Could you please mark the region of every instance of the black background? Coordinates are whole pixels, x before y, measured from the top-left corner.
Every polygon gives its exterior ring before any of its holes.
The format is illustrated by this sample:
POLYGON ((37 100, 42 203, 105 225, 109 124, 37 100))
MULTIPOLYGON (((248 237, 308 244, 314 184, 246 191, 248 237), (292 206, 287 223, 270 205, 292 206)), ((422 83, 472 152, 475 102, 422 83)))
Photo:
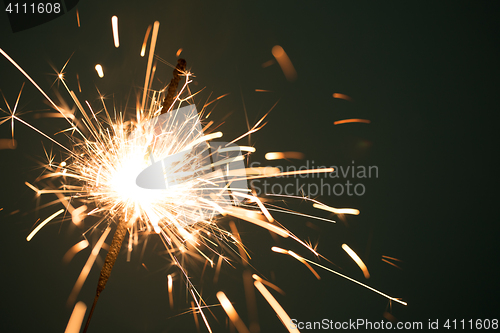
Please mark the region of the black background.
MULTIPOLYGON (((291 165, 286 160, 274 164, 263 159, 267 151, 301 151, 318 166, 377 165, 380 177, 367 180, 365 196, 325 196, 318 198, 330 206, 359 208, 362 214, 334 225, 305 218, 277 215, 278 220, 303 240, 319 241, 318 251, 341 267, 342 272, 362 281, 362 274, 339 247, 346 241, 365 261, 372 275, 367 284, 408 302, 407 308, 394 303, 393 314, 400 321, 423 321, 498 318, 497 245, 498 232, 496 170, 498 134, 498 4, 489 1, 391 2, 310 1, 301 3, 279 2, 182 2, 94 1, 86 0, 79 3, 81 27, 77 27, 75 9, 51 22, 17 33, 11 32, 5 12, 0 22, 0 47, 24 68, 47 93, 54 97, 54 66, 58 71, 75 52, 66 69, 67 82, 76 92, 78 72, 83 90, 78 98, 98 104, 95 86, 120 108, 134 109, 136 92, 142 87, 147 58, 138 57, 147 26, 158 19, 161 24, 155 53, 174 65, 178 48, 196 76, 193 89, 206 87, 198 101, 230 93, 215 107, 214 120, 231 113, 222 129, 226 138, 234 138, 246 130, 244 106, 251 124, 261 118, 278 100, 266 126, 250 138, 257 149, 251 160, 267 165, 291 165), (297 81, 288 83, 277 63, 263 69, 262 64, 272 59, 271 48, 278 44, 285 49, 297 71, 297 81), (119 17, 121 48, 113 47, 110 19, 113 14, 119 17), (332 125, 334 121, 347 118, 370 118, 371 124, 332 125), (382 254, 404 260, 401 271, 381 261, 382 254), (93 67, 101 62, 107 75, 99 80, 93 67), (335 91, 353 97, 352 102, 332 98, 335 91), (319 230, 305 226, 311 220, 319 230), (267 89, 273 92, 257 93, 254 89, 267 89)), ((40 162, 44 160, 43 144, 50 150, 50 142, 18 122, 15 126, 16 150, 0 150, 2 294, 0 328, 6 332, 63 332, 71 312, 64 304, 91 249, 81 252, 66 266, 60 261, 66 250, 81 239, 81 231, 57 220, 44 228, 28 243, 25 238, 38 218, 46 218, 60 206, 35 211, 37 200, 24 182, 32 182, 41 171, 40 162)), ((151 238, 142 261, 137 250, 129 264, 121 255, 98 305, 91 326, 92 332, 196 332, 192 314, 176 316, 189 308, 178 271, 160 254, 160 244, 151 238), (169 310, 165 274, 176 273, 176 308, 169 310)), ((365 319, 381 321, 387 299, 320 269, 320 282, 296 260, 269 251, 275 243, 308 257, 306 250, 284 241, 277 243, 265 231, 241 222, 237 224, 253 257, 252 262, 260 274, 275 281, 287 294, 274 294, 291 317, 303 321, 365 319)), ((190 263, 193 280, 209 304, 218 304, 215 293, 223 289, 248 324, 240 269, 224 266, 218 283, 213 285, 211 276, 199 282, 199 264, 190 263)), ((35 111, 49 109, 39 92, 27 81, 18 108, 20 116, 50 135, 64 128, 64 120, 34 117, 35 111)), ((5 59, 0 59, 1 72, 0 87, 10 105, 14 104, 25 77, 5 59)), ((266 302, 257 294, 261 332, 286 332, 266 302)), ((78 298, 91 306, 99 269, 95 266, 78 298)), ((228 332, 222 310, 213 309, 219 321, 208 315, 214 332, 228 332)), ((291 201, 287 205, 298 211, 328 217, 305 202, 291 201)), ((159 63, 157 77, 167 83, 171 75, 171 68, 159 63)), ((0 138, 10 138, 9 122, 0 126, 0 138)), ((66 103, 70 97, 59 87, 66 103)), ((63 156, 55 146, 56 159, 63 156)))

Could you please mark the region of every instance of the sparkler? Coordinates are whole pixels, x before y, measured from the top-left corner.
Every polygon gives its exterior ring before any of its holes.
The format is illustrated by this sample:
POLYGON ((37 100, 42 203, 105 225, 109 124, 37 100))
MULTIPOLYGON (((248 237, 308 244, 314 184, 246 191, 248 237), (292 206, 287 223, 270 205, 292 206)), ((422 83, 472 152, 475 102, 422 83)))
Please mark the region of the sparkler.
MULTIPOLYGON (((71 146, 67 147, 23 120, 12 111, 9 119, 18 121, 38 132, 63 149, 67 156, 60 164, 50 161, 46 166, 46 172, 38 178, 39 187, 27 183, 38 195, 55 193, 71 214, 74 223, 80 223, 83 217, 99 216, 99 222, 83 234, 101 231, 100 241, 93 248, 92 255, 76 284, 73 295, 77 294, 109 232, 112 223, 117 223, 116 230, 101 272, 95 298, 84 331, 86 331, 99 296, 104 289, 123 242, 128 234, 128 255, 132 250, 140 233, 149 233, 158 235, 167 249, 171 260, 181 271, 193 300, 193 309, 199 312, 207 328, 211 332, 210 326, 204 313, 205 302, 197 291, 180 259, 183 254, 202 258, 213 267, 216 260, 218 266, 229 259, 217 249, 217 244, 223 244, 238 253, 244 262, 248 260, 238 233, 220 227, 219 219, 229 216, 250 222, 284 238, 292 238, 318 257, 318 253, 276 220, 269 212, 268 206, 248 188, 247 181, 253 179, 303 174, 333 172, 331 168, 282 172, 275 168, 245 168, 244 161, 247 155, 255 151, 254 147, 238 146, 233 143, 261 128, 265 116, 249 131, 229 143, 213 141, 223 135, 211 129, 211 122, 202 127, 200 120, 205 111, 204 106, 198 115, 189 87, 192 74, 187 70, 185 61, 180 58, 166 93, 150 89, 151 65, 160 23, 154 23, 142 104, 138 108, 134 119, 126 120, 122 114, 111 116, 103 97, 101 101, 102 113, 96 112, 89 102, 82 103, 66 83, 62 74, 58 77, 82 116, 79 122, 74 114, 54 103, 20 66, 1 49, 1 53, 40 91, 53 107, 68 123, 66 131, 70 133, 71 146), (177 94, 179 83, 183 77, 185 81, 177 94), (78 202, 83 205, 73 209, 78 202)), ((256 289, 268 300, 285 325, 289 317, 263 284, 280 291, 278 287, 254 275, 256 289)), ((279 250, 301 261, 319 280, 319 276, 309 264, 313 264, 359 284, 391 300, 405 303, 305 258, 290 250, 279 250)), ((290 60, 282 48, 276 45, 272 52, 290 81, 297 76, 290 60)), ((218 298, 230 317, 243 332, 246 328, 224 293, 218 293, 218 298)), ((359 214, 356 210, 334 209, 311 199, 304 198, 314 202, 317 208, 343 214, 359 214)), ((46 224, 65 210, 59 210, 40 223, 28 236, 29 241, 46 224)), ((303 158, 298 152, 285 152, 269 158, 303 158)), ((145 45, 151 28, 148 28, 140 55, 145 56, 145 45)), ((87 240, 73 250, 78 251, 88 246, 87 240)), ((282 213, 297 214, 290 211, 273 207, 282 213)), ((172 278, 169 274, 169 298, 171 294, 172 278)), ((81 322, 81 304, 78 311, 80 317, 74 321, 81 322)), ((102 68, 99 64, 99 72, 102 78, 102 68)))

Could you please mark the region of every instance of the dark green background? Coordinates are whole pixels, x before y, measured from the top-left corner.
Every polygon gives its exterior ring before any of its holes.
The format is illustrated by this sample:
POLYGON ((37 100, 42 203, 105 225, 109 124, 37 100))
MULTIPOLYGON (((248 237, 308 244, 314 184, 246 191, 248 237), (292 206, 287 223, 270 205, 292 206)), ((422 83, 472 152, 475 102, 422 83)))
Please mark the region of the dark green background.
MULTIPOLYGON (((265 128, 250 138, 257 151, 251 159, 266 164, 264 154, 269 151, 301 151, 317 165, 378 165, 380 177, 365 182, 367 191, 363 197, 321 197, 322 201, 334 207, 353 207, 362 210, 358 217, 347 217, 348 227, 343 223, 314 222, 320 231, 304 226, 309 219, 277 215, 277 219, 303 240, 319 241, 318 251, 343 268, 343 273, 363 281, 362 274, 339 247, 344 242, 351 245, 365 261, 373 276, 366 283, 388 294, 408 300, 409 306, 393 305, 393 315, 403 321, 498 318, 498 232, 496 155, 498 158, 498 4, 492 1, 386 2, 321 1, 289 2, 105 1, 82 0, 78 6, 82 28, 77 28, 75 9, 57 19, 32 29, 12 34, 5 13, 0 20, 0 47, 13 58, 54 98, 52 68, 60 69, 74 51, 66 70, 67 83, 76 91, 76 72, 80 76, 83 92, 78 98, 97 104, 95 85, 121 108, 135 106, 135 94, 142 85, 147 60, 138 56, 147 26, 157 20, 161 22, 156 54, 173 64, 179 47, 196 77, 193 89, 205 88, 198 101, 231 93, 215 107, 214 120, 232 112, 222 129, 227 139, 235 138, 246 129, 243 107, 247 109, 249 121, 253 124, 279 100, 265 128), (263 69, 261 65, 272 58, 271 48, 278 44, 284 48, 297 70, 297 81, 288 83, 277 64, 263 69), (110 19, 113 14, 119 17, 121 48, 113 48, 110 19), (368 118, 372 123, 333 126, 334 121, 347 118, 368 118), (402 271, 380 261, 382 254, 403 259, 402 271), (352 96, 354 102, 332 99, 334 91, 352 96), (106 77, 98 79, 93 68, 97 62, 103 65, 106 77), (272 93, 256 93, 254 89, 269 89, 272 93)), ((29 244, 25 239, 38 217, 42 219, 61 207, 33 211, 37 204, 33 192, 23 184, 40 174, 39 162, 43 160, 42 142, 50 149, 49 142, 18 122, 15 127, 18 149, 0 151, 0 240, 2 293, 0 329, 6 332, 62 332, 72 311, 64 305, 90 250, 79 253, 68 266, 60 262, 67 249, 80 240, 81 231, 70 227, 70 222, 48 224, 29 244), (21 213, 8 215, 19 208, 21 213)), ((192 314, 173 317, 187 309, 185 291, 176 280, 176 311, 169 310, 165 274, 179 272, 158 254, 161 245, 151 239, 141 262, 138 250, 129 264, 122 255, 97 307, 91 327, 91 332, 196 332, 192 314), (142 261, 150 268, 150 273, 141 266, 142 261)), ((388 300, 329 273, 318 271, 323 278, 319 282, 302 265, 291 258, 269 251, 276 244, 266 231, 239 222, 243 239, 254 256, 253 265, 268 279, 274 270, 277 284, 287 292, 287 296, 275 295, 290 316, 301 321, 365 319, 381 320, 388 300)), ((191 265, 192 276, 209 304, 216 304, 215 292, 224 290, 246 323, 246 308, 240 269, 224 267, 218 285, 213 285, 211 276, 203 283, 197 278, 199 269, 191 265)), ((27 82, 19 105, 24 118, 51 135, 66 126, 63 120, 34 119, 32 111, 48 109, 41 95, 27 82)), ((14 104, 24 78, 6 59, 0 59, 0 88, 10 104, 14 104)), ((257 294, 261 332, 286 332, 270 307, 257 294)), ((91 305, 99 271, 95 266, 78 298, 91 305)), ((220 323, 209 317, 215 333, 227 331, 222 310, 214 309, 220 323)), ((300 212, 329 216, 295 200, 287 205, 300 212)), ((160 64, 156 76, 165 82, 170 80, 171 68, 160 64)), ((308 256, 307 251, 283 241, 280 245, 308 256)), ((8 123, 0 126, 0 138, 10 137, 8 123)), ((59 87, 66 102, 71 100, 59 87)), ((54 147, 58 160, 62 154, 54 147)))

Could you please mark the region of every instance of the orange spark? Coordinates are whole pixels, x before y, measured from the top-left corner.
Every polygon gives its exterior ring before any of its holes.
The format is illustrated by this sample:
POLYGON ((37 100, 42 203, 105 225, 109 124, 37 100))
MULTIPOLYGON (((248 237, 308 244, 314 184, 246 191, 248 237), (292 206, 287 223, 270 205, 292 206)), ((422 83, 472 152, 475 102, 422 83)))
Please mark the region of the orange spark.
POLYGON ((191 308, 193 315, 194 319, 197 329, 198 332, 200 332, 199 319, 198 321, 197 311, 195 305, 195 304, 192 300, 191 303, 191 308))
POLYGON ((99 77, 102 78, 104 77, 104 74, 102 66, 99 64, 98 63, 95 67, 96 70, 99 77))
POLYGON ((81 87, 78 72, 76 75, 78 86, 79 91, 81 94, 81 87))
POLYGON ((343 99, 348 101, 352 101, 352 98, 350 96, 340 93, 333 93, 333 98, 343 99))
POLYGON ((118 24, 118 18, 117 16, 113 16, 112 19, 112 27, 114 44, 115 48, 117 48, 119 47, 119 43, 118 24))
POLYGON ((290 333, 300 333, 298 329, 294 329, 290 326, 291 320, 288 315, 277 301, 267 289, 260 281, 254 281, 254 285, 259 291, 271 306, 276 313, 283 324, 287 328, 290 333))
POLYGON ((275 62, 275 60, 270 60, 262 64, 262 68, 265 68, 270 66, 274 64, 275 62))
POLYGON ((69 263, 77 253, 84 249, 88 247, 89 244, 87 240, 83 240, 81 241, 70 248, 63 257, 62 261, 65 263, 69 263))
POLYGON ((286 53, 282 47, 278 45, 277 45, 272 48, 272 53, 273 55, 276 59, 281 68, 284 73, 287 80, 291 81, 295 81, 297 77, 297 74, 295 69, 291 61, 286 53))
POLYGON ((66 328, 65 333, 76 333, 80 332, 80 330, 85 314, 87 307, 84 302, 79 301, 75 306, 73 310, 69 320, 66 328))
POLYGON ((273 92, 269 90, 259 89, 255 89, 255 92, 273 92))
POLYGON ((348 119, 336 121, 335 120, 334 125, 336 125, 348 123, 366 123, 368 124, 372 121, 365 119, 360 119, 355 118, 351 119, 348 119))
POLYGON ((240 333, 250 333, 250 332, 239 316, 238 314, 225 294, 221 291, 219 291, 216 295, 221 305, 231 321, 234 325, 238 331, 240 333))
POLYGON ((77 8, 76 10, 77 24, 79 28, 80 26, 80 21, 79 12, 77 8))
POLYGON ((287 254, 291 256, 299 261, 305 265, 315 276, 319 281, 321 278, 319 275, 303 258, 292 251, 287 250, 279 248, 280 247, 272 247, 271 250, 278 253, 287 254))
POLYGON ((144 58, 146 46, 150 31, 151 31, 152 25, 149 25, 145 35, 141 50, 140 56, 144 58))
POLYGON ((387 260, 382 258, 381 260, 384 262, 385 262, 399 269, 403 269, 402 268, 395 264, 387 260))
POLYGON ((317 203, 313 204, 313 207, 316 208, 324 210, 329 211, 336 214, 342 214, 359 215, 360 211, 356 209, 346 208, 336 208, 321 204, 315 204, 317 203))
POLYGON ((382 258, 384 258, 397 261, 402 262, 404 261, 396 258, 383 255, 382 254, 382 258))
POLYGON ((300 152, 295 152, 291 151, 289 152, 272 152, 266 153, 265 158, 268 160, 287 159, 302 159, 304 158, 304 154, 300 152))
POLYGON ((174 305, 173 294, 173 283, 172 276, 170 273, 167 277, 168 282, 168 286, 169 302, 171 308, 172 310, 174 305))
POLYGON ((370 275, 366 266, 364 263, 356 253, 346 244, 342 244, 342 247, 346 252, 355 262, 360 268, 362 270, 365 277, 367 280, 370 276, 370 275))
POLYGON ((155 50, 158 33, 160 22, 155 20, 154 24, 153 31, 150 48, 147 67, 145 80, 144 87, 142 102, 141 106, 141 110, 144 110, 145 100, 146 102, 146 96, 148 91, 148 87, 149 79, 151 72, 151 68, 154 55, 154 50, 155 50))
POLYGON ((77 280, 68 299, 67 304, 70 305, 75 301, 78 294, 90 271, 105 240, 111 229, 109 226, 103 233, 96 244, 92 250, 91 254, 88 259, 77 280))
POLYGON ((49 222, 53 219, 59 215, 64 212, 64 209, 60 209, 60 210, 50 216, 37 226, 27 237, 27 241, 30 241, 39 230, 49 222))
POLYGON ((85 215, 85 211, 87 210, 87 206, 85 205, 83 205, 75 209, 71 212, 72 217, 72 221, 74 224, 78 224, 79 223, 83 220, 85 215))
POLYGON ((177 52, 176 53, 176 57, 179 57, 183 50, 182 48, 179 48, 177 52))
POLYGON ((253 278, 258 281, 259 281, 264 284, 280 293, 280 294, 285 295, 285 292, 280 288, 272 283, 268 281, 263 279, 257 275, 255 274, 253 274, 252 277, 253 278))
POLYGON ((285 238, 289 237, 289 232, 275 225, 269 223, 263 219, 262 215, 256 213, 252 211, 249 211, 245 209, 237 207, 228 207, 224 210, 227 214, 244 220, 255 224, 259 226, 275 233, 285 238))
POLYGON ((17 145, 17 141, 14 139, 0 139, 0 150, 3 149, 16 149, 17 145))

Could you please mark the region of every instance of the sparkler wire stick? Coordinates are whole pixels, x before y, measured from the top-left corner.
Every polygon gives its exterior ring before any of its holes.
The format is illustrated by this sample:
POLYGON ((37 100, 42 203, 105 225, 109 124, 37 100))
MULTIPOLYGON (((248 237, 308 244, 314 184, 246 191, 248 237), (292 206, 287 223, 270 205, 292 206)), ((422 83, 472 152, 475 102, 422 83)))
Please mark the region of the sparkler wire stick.
POLYGON ((163 103, 163 107, 162 114, 168 112, 174 103, 175 101, 176 93, 180 79, 180 74, 185 72, 186 66, 186 60, 182 59, 178 59, 177 64, 173 72, 173 77, 168 86, 168 91, 163 103))

